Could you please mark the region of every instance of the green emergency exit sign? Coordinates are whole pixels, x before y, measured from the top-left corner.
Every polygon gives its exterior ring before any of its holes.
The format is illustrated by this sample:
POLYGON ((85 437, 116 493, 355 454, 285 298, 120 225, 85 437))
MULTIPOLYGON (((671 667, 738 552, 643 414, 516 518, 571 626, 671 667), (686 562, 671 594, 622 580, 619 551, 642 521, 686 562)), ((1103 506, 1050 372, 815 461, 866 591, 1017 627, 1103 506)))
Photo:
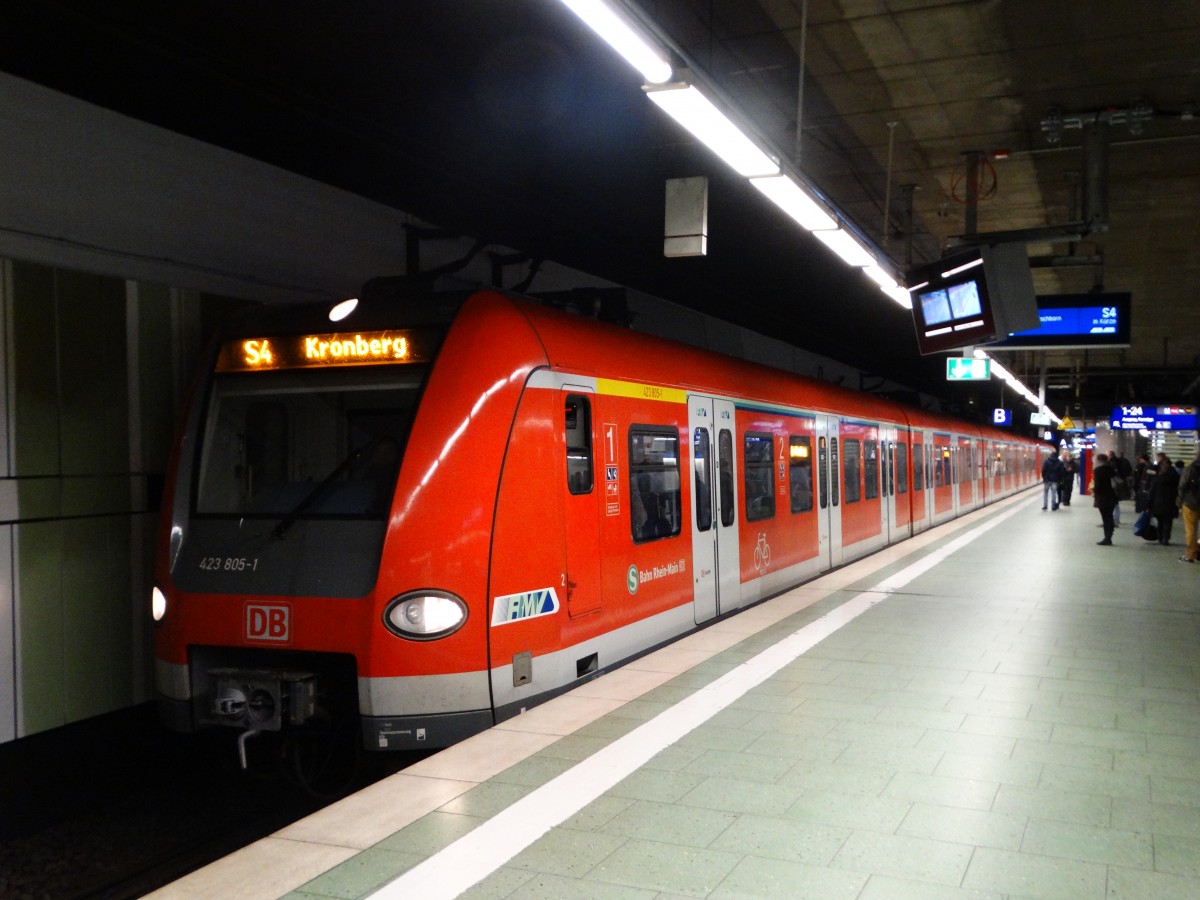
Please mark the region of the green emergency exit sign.
POLYGON ((948 381, 987 381, 990 377, 990 360, 961 357, 952 357, 947 359, 946 377, 948 381))

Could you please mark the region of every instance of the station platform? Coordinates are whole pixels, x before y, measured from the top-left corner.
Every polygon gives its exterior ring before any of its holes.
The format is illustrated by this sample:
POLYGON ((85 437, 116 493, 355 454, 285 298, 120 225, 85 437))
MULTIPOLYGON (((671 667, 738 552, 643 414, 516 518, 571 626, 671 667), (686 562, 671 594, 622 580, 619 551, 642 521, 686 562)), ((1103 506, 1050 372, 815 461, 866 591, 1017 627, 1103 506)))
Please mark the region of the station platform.
POLYGON ((1133 537, 1131 502, 1111 547, 1100 547, 1099 517, 1086 496, 1057 511, 1042 511, 1040 488, 964 517, 751 608, 406 769, 151 895, 160 898, 616 898, 817 898, 821 900, 1059 898, 1066 900, 1195 900, 1200 890, 1200 567, 1181 563, 1182 522, 1170 547, 1133 537))

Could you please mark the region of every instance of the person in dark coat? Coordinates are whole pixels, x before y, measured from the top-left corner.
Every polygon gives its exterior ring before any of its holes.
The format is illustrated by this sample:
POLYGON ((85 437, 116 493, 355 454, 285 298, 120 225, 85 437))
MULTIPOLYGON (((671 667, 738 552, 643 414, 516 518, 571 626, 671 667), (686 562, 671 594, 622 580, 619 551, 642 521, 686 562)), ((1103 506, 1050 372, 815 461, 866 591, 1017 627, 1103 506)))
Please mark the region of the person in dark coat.
POLYGON ((1115 468, 1109 463, 1107 455, 1102 453, 1096 457, 1096 465, 1093 471, 1093 492, 1094 504, 1100 511, 1104 533, 1104 537, 1097 545, 1108 546, 1112 545, 1112 537, 1115 526, 1113 519, 1113 510, 1117 504, 1117 498, 1112 483, 1112 478, 1117 474, 1115 468))
POLYGON ((1057 510, 1059 506, 1059 485, 1063 466, 1056 448, 1051 450, 1050 454, 1043 463, 1041 471, 1043 482, 1043 510, 1047 509, 1048 499, 1052 504, 1052 509, 1057 510))
POLYGON ((1157 473, 1150 485, 1148 503, 1149 512, 1156 520, 1158 531, 1158 542, 1163 545, 1169 545, 1173 521, 1177 514, 1176 499, 1178 495, 1179 475, 1169 458, 1160 451, 1156 454, 1157 464, 1157 473))
POLYGON ((1078 469, 1075 459, 1068 452, 1062 459, 1062 471, 1059 483, 1059 505, 1070 507, 1074 484, 1078 469))
POLYGON ((1134 488, 1135 512, 1140 514, 1146 509, 1148 498, 1149 482, 1154 473, 1150 464, 1149 457, 1145 454, 1140 454, 1137 458, 1137 462, 1134 469, 1134 488))

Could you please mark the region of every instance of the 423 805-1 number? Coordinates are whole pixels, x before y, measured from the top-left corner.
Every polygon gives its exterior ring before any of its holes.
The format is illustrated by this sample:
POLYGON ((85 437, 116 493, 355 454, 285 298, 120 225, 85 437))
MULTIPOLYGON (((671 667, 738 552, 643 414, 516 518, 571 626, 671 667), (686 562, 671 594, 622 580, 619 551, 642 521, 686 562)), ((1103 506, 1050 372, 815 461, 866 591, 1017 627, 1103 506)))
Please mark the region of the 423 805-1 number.
POLYGON ((199 567, 203 571, 250 572, 257 570, 258 558, 230 557, 204 557, 200 560, 199 567))

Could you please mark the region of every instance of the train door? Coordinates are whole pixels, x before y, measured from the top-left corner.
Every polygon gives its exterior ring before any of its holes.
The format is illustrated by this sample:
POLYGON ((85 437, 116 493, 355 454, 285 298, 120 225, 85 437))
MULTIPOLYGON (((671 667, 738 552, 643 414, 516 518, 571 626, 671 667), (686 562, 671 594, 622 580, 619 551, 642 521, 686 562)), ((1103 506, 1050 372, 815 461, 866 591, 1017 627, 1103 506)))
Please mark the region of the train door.
POLYGON ((892 508, 890 540, 894 541, 912 535, 912 508, 910 448, 911 440, 910 433, 904 428, 894 429, 895 438, 892 442, 890 471, 891 479, 892 508))
POLYGON ((893 540, 892 531, 896 520, 895 511, 894 475, 895 465, 895 427, 888 425, 881 425, 879 429, 880 459, 881 531, 885 545, 893 540))
POLYGON ((841 469, 839 449, 839 421, 835 416, 817 415, 816 420, 817 454, 817 496, 819 551, 823 569, 840 565, 843 560, 841 537, 841 469))
POLYGON ((700 623, 737 607, 740 602, 740 594, 734 442, 734 405, 730 401, 691 394, 689 398, 689 430, 691 435, 693 500, 692 531, 694 598, 695 622, 700 623))
POLYGON ((956 452, 958 491, 958 504, 956 508, 956 515, 975 508, 979 505, 977 493, 978 484, 974 445, 970 438, 961 435, 956 442, 956 452))
POLYGON ((567 494, 565 507, 566 570, 562 587, 569 617, 577 617, 600 609, 600 502, 596 482, 594 449, 596 445, 592 409, 592 394, 589 388, 569 386, 562 390, 567 466, 567 494))

